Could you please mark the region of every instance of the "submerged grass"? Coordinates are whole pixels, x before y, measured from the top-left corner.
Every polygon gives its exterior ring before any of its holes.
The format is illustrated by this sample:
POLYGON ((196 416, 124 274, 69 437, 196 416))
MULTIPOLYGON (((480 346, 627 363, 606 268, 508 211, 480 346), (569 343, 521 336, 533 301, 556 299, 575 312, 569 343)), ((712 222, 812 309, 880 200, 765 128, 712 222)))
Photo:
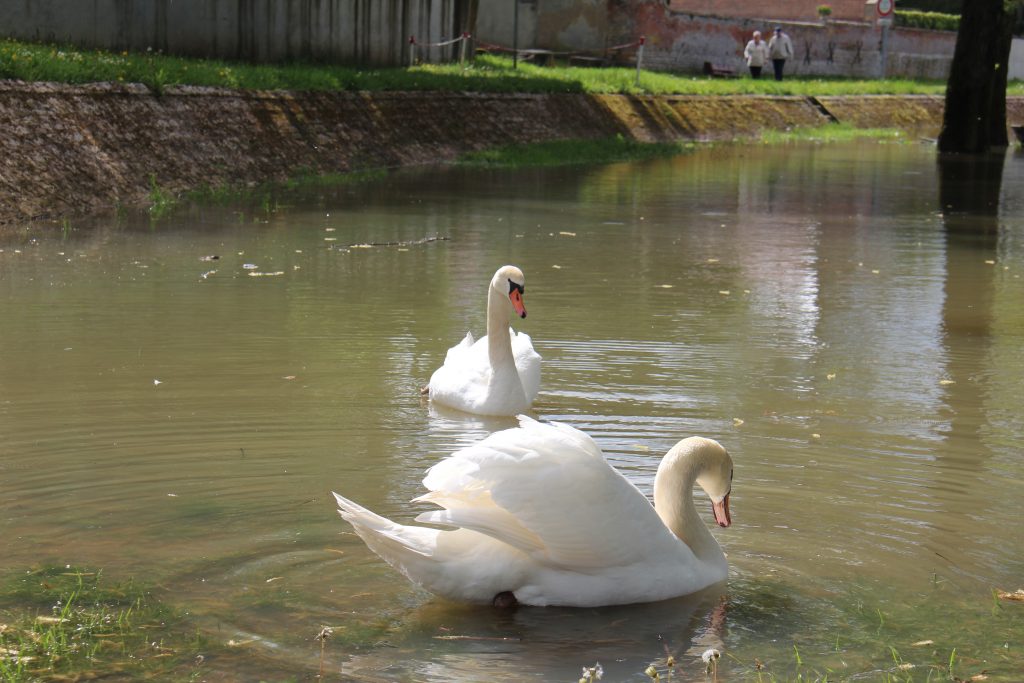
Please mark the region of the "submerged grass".
MULTIPOLYGON (((544 67, 521 62, 515 69, 510 58, 483 54, 467 65, 449 64, 374 69, 319 63, 255 64, 218 60, 175 57, 153 52, 137 53, 79 49, 67 46, 0 39, 0 78, 77 84, 99 82, 128 82, 145 84, 153 93, 162 94, 167 87, 179 85, 210 86, 249 90, 337 91, 447 91, 550 93, 570 92, 717 95, 754 94, 768 95, 943 94, 945 82, 902 79, 877 80, 793 77, 781 82, 748 78, 712 79, 706 77, 643 71, 637 86, 635 68, 544 67)), ((1024 95, 1024 83, 1013 81, 1008 92, 1024 95)))
MULTIPOLYGON (((509 146, 465 154, 456 161, 459 166, 505 168, 600 164, 661 158, 683 154, 704 146, 716 144, 731 144, 731 141, 705 142, 686 141, 661 143, 647 143, 625 138, 621 135, 613 138, 578 140, 565 140, 509 146)), ((847 124, 829 124, 816 127, 796 128, 786 131, 764 131, 759 140, 766 144, 783 144, 795 142, 842 142, 856 140, 864 140, 904 142, 910 140, 905 132, 897 129, 859 129, 847 124)))
POLYGON ((47 567, 4 578, 0 597, 0 682, 9 683, 66 678, 72 680, 117 676, 127 678, 173 675, 187 677, 205 643, 198 635, 184 635, 183 620, 155 598, 152 590, 132 582, 112 583, 103 580, 101 574, 69 567, 47 567))
POLYGON ((1024 609, 1019 605, 964 596, 957 587, 942 582, 906 595, 884 594, 875 586, 852 584, 819 600, 795 595, 787 586, 737 581, 731 586, 730 619, 744 624, 744 630, 759 636, 750 639, 742 632, 732 632, 732 649, 722 654, 729 680, 767 682, 867 680, 891 682, 983 681, 1017 683, 1024 668, 1024 609))
POLYGON ((879 141, 888 141, 903 142, 911 140, 906 132, 899 129, 877 128, 857 128, 849 124, 841 123, 831 123, 825 125, 813 127, 799 127, 783 131, 771 130, 762 132, 760 138, 763 143, 770 144, 782 144, 794 142, 820 142, 824 143, 841 142, 864 139, 879 141))
POLYGON ((476 167, 521 167, 611 163, 621 161, 634 161, 678 155, 695 148, 696 142, 644 143, 621 136, 592 140, 563 140, 522 145, 514 145, 466 154, 458 159, 457 165, 476 167))
POLYGON ((208 205, 235 205, 246 208, 245 217, 264 218, 282 208, 282 197, 287 196, 292 202, 298 194, 328 188, 334 188, 381 179, 389 172, 381 168, 370 168, 346 173, 328 173, 320 174, 310 171, 303 171, 282 182, 268 182, 252 187, 229 185, 206 186, 179 194, 173 193, 162 186, 151 175, 148 199, 148 210, 151 221, 157 221, 172 215, 183 207, 191 204, 208 205))

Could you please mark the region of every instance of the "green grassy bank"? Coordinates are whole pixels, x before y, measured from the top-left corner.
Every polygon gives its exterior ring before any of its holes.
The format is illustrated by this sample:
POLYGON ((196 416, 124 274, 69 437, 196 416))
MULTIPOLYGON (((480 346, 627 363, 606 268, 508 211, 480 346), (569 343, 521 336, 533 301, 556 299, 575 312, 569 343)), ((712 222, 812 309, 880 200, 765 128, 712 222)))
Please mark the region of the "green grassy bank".
MULTIPOLYGON (((410 68, 365 69, 335 65, 306 63, 266 65, 173 57, 155 53, 116 53, 75 49, 71 47, 4 40, 0 43, 0 78, 77 84, 96 82, 132 82, 144 84, 158 94, 167 86, 186 85, 265 90, 330 91, 445 91, 542 93, 563 92, 721 95, 730 94, 809 95, 820 96, 866 94, 942 94, 946 85, 941 81, 831 79, 794 77, 782 82, 742 78, 720 79, 644 71, 637 86, 635 68, 542 67, 521 62, 515 69, 510 58, 482 55, 469 65, 423 65, 410 68)), ((1024 94, 1024 83, 1014 82, 1010 87, 1011 94, 1024 94)))

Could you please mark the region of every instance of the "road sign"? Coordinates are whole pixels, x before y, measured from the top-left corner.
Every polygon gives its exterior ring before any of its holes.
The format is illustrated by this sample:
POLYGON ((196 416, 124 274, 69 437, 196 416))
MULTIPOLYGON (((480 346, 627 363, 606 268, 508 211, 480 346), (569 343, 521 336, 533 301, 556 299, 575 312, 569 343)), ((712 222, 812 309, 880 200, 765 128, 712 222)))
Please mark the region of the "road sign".
POLYGON ((894 0, 878 0, 876 6, 878 15, 887 18, 893 14, 895 4, 894 0))

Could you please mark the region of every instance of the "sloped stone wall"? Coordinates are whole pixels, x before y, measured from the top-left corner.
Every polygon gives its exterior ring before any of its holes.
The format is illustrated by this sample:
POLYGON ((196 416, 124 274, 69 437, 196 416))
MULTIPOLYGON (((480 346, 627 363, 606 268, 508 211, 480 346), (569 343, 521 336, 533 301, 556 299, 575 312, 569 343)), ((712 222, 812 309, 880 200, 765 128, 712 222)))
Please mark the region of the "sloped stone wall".
MULTIPOLYGON (((168 193, 284 180, 301 173, 330 173, 451 161, 464 152, 508 145, 565 139, 604 138, 619 135, 645 141, 728 139, 754 134, 762 130, 826 124, 828 117, 808 98, 740 96, 721 97, 558 94, 384 93, 319 93, 251 92, 189 87, 171 88, 158 98, 141 85, 103 84, 80 86, 0 81, 0 225, 110 210, 119 205, 147 204, 152 182, 168 193)), ((904 127, 935 136, 941 121, 942 98, 823 98, 823 103, 838 118, 862 126, 904 127)), ((1024 124, 1024 98, 1010 98, 1010 121, 1024 124)))

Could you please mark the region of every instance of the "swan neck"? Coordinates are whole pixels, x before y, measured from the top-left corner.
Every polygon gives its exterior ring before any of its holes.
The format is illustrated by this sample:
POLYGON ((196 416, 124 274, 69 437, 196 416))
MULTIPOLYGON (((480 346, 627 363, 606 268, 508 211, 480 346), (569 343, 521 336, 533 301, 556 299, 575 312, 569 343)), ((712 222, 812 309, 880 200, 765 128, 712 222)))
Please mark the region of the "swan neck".
POLYGON ((508 308, 504 295, 496 290, 494 286, 490 286, 488 290, 487 321, 488 353, 492 366, 502 362, 514 361, 511 345, 508 308))
POLYGON ((705 560, 723 558, 721 548, 701 518, 694 503, 693 490, 697 479, 710 463, 700 453, 683 449, 677 444, 663 459, 655 478, 654 487, 655 511, 670 530, 693 551, 698 558, 705 560))

